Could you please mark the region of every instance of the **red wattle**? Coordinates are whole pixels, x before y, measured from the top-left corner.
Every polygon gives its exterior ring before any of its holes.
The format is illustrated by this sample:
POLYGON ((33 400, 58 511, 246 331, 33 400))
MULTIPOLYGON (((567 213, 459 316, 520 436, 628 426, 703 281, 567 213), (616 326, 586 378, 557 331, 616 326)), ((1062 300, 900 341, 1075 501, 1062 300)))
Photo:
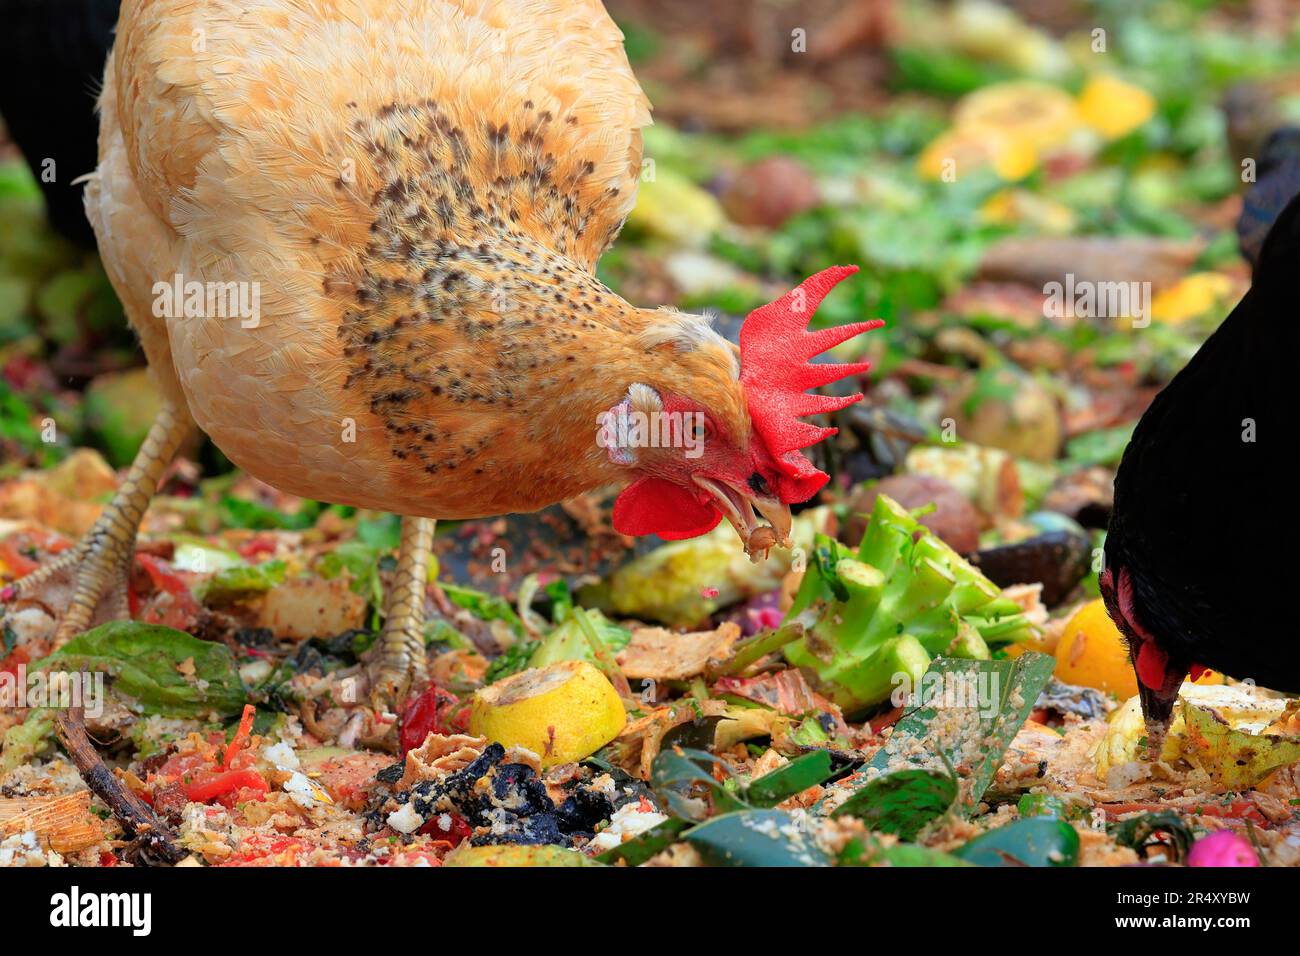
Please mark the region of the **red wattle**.
POLYGON ((615 502, 612 519, 614 527, 619 533, 632 536, 654 534, 666 540, 677 540, 694 537, 711 531, 722 518, 721 512, 710 505, 702 503, 688 491, 680 486, 660 478, 646 477, 638 480, 624 489, 615 502))
POLYGON ((1168 655, 1151 641, 1143 640, 1139 648, 1135 668, 1139 680, 1148 688, 1152 690, 1162 690, 1166 680, 1166 670, 1168 655))

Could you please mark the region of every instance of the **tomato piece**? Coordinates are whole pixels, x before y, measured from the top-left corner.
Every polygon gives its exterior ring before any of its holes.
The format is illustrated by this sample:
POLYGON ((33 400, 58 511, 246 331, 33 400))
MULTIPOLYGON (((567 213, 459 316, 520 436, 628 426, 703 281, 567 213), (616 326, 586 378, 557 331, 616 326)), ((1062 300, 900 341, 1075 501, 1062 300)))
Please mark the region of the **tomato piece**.
POLYGON ((437 838, 436 842, 445 842, 454 847, 458 845, 472 834, 473 830, 467 820, 457 814, 445 814, 450 817, 450 828, 445 830, 441 827, 442 814, 435 816, 418 829, 417 834, 432 836, 437 838))
POLYGON ((212 761, 202 753, 196 752, 174 754, 166 760, 158 770, 156 776, 162 779, 186 781, 183 779, 194 773, 212 769, 212 761))
POLYGON ((238 546, 237 550, 240 556, 250 561, 261 555, 273 555, 277 548, 277 541, 273 535, 258 534, 238 546))
POLYGON ((469 733, 469 726, 472 708, 472 701, 468 699, 457 707, 453 709, 450 715, 450 720, 454 732, 459 733, 469 733))
POLYGON ((136 553, 136 562, 146 573, 153 586, 158 590, 172 594, 189 593, 188 586, 178 573, 156 556, 145 553, 136 553))
POLYGON ((0 542, 0 574, 15 580, 25 576, 38 568, 40 563, 27 555, 44 551, 50 555, 54 555, 70 547, 71 543, 59 533, 36 529, 31 529, 12 534, 0 542))
POLYGON ((0 565, 7 576, 17 579, 24 577, 39 567, 38 562, 29 559, 16 548, 9 546, 7 542, 0 545, 0 565))
POLYGON ((300 838, 261 834, 252 834, 241 846, 241 852, 232 855, 217 865, 225 867, 260 866, 300 866, 300 857, 308 855, 314 850, 314 846, 309 842, 300 838))
POLYGON ((873 734, 879 734, 885 729, 896 724, 902 717, 905 710, 901 707, 897 707, 878 715, 870 720, 869 725, 873 734))
MULTIPOLYGON (((1252 800, 1236 800, 1225 806, 1213 803, 1207 803, 1190 808, 1179 808, 1178 812, 1193 815, 1229 820, 1249 821, 1259 826, 1268 826, 1268 821, 1252 800)), ((1125 814, 1139 812, 1154 812, 1170 808, 1165 805, 1149 802, 1135 802, 1105 805, 1104 809, 1108 817, 1114 818, 1125 814)))
POLYGON ((452 724, 447 718, 447 711, 461 702, 456 696, 436 686, 432 686, 408 704, 402 715, 399 733, 400 752, 403 757, 409 751, 422 745, 429 733, 448 734, 453 733, 452 724))
POLYGON ((190 632, 201 613, 202 608, 192 594, 184 578, 156 556, 137 552, 136 563, 145 573, 156 594, 146 601, 134 588, 129 588, 128 595, 133 616, 146 623, 161 625, 190 632))
POLYGON ((30 658, 28 650, 26 646, 17 646, 11 653, 0 662, 0 673, 8 673, 16 677, 19 666, 30 662, 30 658))
MULTIPOLYGON (((269 791, 269 786, 261 775, 252 770, 232 770, 207 774, 185 785, 186 796, 190 801, 206 803, 214 799, 227 796, 248 799, 261 799, 264 794, 269 791), (249 795, 243 796, 246 791, 249 795)), ((236 801, 232 799, 229 804, 222 803, 230 808, 236 801)))

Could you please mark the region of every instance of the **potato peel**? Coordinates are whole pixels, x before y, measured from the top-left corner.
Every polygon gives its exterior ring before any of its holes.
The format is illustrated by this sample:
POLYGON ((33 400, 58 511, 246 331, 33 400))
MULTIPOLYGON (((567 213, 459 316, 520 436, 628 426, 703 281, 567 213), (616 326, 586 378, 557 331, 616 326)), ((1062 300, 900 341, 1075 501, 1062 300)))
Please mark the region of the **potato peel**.
POLYGON ((1200 708, 1184 700, 1183 711, 1186 728, 1182 755, 1202 769, 1224 789, 1237 791, 1253 788, 1277 768, 1300 762, 1300 739, 1268 734, 1253 734, 1233 728, 1213 710, 1200 708))

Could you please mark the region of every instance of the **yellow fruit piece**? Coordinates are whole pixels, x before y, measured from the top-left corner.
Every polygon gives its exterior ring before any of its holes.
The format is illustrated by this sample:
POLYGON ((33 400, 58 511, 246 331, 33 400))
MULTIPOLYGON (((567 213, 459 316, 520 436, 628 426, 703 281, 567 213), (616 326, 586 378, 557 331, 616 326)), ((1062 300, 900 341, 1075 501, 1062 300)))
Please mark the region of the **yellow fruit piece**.
POLYGON ((991 127, 954 127, 941 134, 924 149, 917 161, 918 174, 930 180, 951 181, 975 169, 990 167, 1002 180, 1015 181, 1025 178, 1038 167, 1038 153, 1027 140, 1009 135, 991 127))
POLYGON ((1078 112, 1083 122, 1108 139, 1116 139, 1133 131, 1145 123, 1154 115, 1157 103, 1154 97, 1144 89, 1125 82, 1109 74, 1096 74, 1088 81, 1078 98, 1078 112))
MULTIPOLYGON (((1143 742, 1148 735, 1139 700, 1135 695, 1110 715, 1105 733, 1095 746, 1091 753, 1098 779, 1107 783, 1111 769, 1123 768, 1140 760, 1144 751, 1143 742)), ((1162 749, 1161 759, 1167 761, 1175 760, 1181 751, 1181 736, 1185 730, 1181 709, 1175 708, 1174 719, 1162 749)), ((1125 781, 1121 778, 1113 781, 1116 786, 1123 786, 1125 781)))
POLYGON ((479 690, 473 698, 470 721, 471 733, 485 737, 506 747, 517 746, 531 750, 539 756, 544 768, 585 758, 616 737, 626 724, 626 712, 614 687, 598 669, 586 661, 561 661, 542 668, 529 669, 479 690))
POLYGON ((1125 640, 1108 615, 1102 600, 1097 599, 1081 607, 1069 621, 1061 636, 1056 652, 1056 676, 1067 683, 1090 687, 1116 695, 1122 699, 1134 696, 1139 692, 1125 640))
POLYGON ((460 867, 593 867, 604 865, 576 850, 550 845, 508 845, 470 846, 467 842, 461 844, 444 859, 443 866, 460 867))
POLYGON ((991 129, 1024 143, 1037 152, 1049 151, 1065 146, 1080 128, 1081 123, 1074 99, 1063 90, 1048 84, 1031 81, 1015 81, 988 86, 969 94, 958 103, 954 112, 954 126, 963 129, 991 129))
POLYGON ((1070 233, 1076 225, 1076 216, 1068 206, 1025 190, 1008 188, 995 193, 979 208, 980 217, 983 222, 994 225, 1031 225, 1038 231, 1051 235, 1065 235, 1070 233))
MULTIPOLYGON (((1284 714, 1289 703, 1288 699, 1259 695, 1246 686, 1206 686, 1200 683, 1183 682, 1179 692, 1182 704, 1174 709, 1173 717, 1160 757, 1167 763, 1189 755, 1205 766, 1205 749, 1199 739, 1188 741, 1184 706, 1189 704, 1201 710, 1212 712, 1225 728, 1253 735, 1273 733, 1269 726, 1284 714)), ((1097 775, 1103 781, 1107 781, 1110 770, 1124 767, 1143 758, 1143 742, 1147 733, 1139 700, 1135 695, 1111 714, 1105 734, 1092 752, 1097 775)), ((1235 758, 1229 758, 1225 764, 1235 764, 1235 758)))
POLYGON ((1212 272, 1203 272, 1190 275, 1154 297, 1151 304, 1152 319, 1172 324, 1178 324, 1204 314, 1231 296, 1234 290, 1234 282, 1228 275, 1212 272))

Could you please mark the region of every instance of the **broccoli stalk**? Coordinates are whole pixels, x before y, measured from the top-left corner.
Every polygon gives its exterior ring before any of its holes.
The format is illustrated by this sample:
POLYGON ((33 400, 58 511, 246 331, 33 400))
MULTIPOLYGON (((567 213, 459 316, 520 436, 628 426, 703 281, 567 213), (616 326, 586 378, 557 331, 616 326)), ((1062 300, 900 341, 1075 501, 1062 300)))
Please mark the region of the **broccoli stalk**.
POLYGON ((915 684, 936 655, 989 659, 990 648, 1028 637, 1033 629, 1014 602, 1000 597, 999 589, 892 499, 879 495, 857 554, 823 535, 815 541, 812 559, 786 620, 798 617, 808 630, 803 638, 785 646, 787 661, 814 673, 821 689, 850 716, 888 699, 903 674, 915 684))

